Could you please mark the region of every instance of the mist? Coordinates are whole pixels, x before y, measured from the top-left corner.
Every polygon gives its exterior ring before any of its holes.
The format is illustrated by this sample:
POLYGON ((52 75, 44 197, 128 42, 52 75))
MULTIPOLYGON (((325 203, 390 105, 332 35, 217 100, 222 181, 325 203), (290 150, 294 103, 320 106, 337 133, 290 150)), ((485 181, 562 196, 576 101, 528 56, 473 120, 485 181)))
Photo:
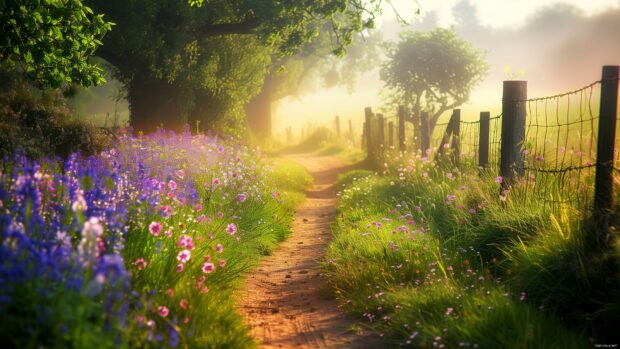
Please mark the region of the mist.
MULTIPOLYGON (((473 2, 465 0, 457 3, 452 7, 453 22, 449 25, 464 39, 471 42, 474 47, 484 50, 491 69, 484 81, 473 91, 469 103, 461 107, 465 118, 477 117, 479 111, 487 110, 497 114, 501 108, 502 80, 516 79, 528 81, 528 96, 533 97, 559 93, 578 88, 600 79, 601 65, 616 63, 620 57, 620 6, 610 6, 607 11, 591 15, 570 4, 558 4, 540 9, 526 18, 521 25, 500 27, 484 25, 473 2)), ((382 105, 380 93, 383 85, 379 77, 379 63, 373 69, 361 75, 350 89, 341 86, 320 90, 300 97, 283 99, 274 111, 276 132, 280 132, 288 126, 298 128, 308 124, 329 124, 337 114, 345 123, 349 118, 359 127, 362 121, 364 106, 370 106, 379 111, 382 105)), ((377 29, 385 41, 396 41, 399 33, 405 31, 427 31, 444 26, 437 11, 430 11, 415 17, 408 25, 403 26, 393 19, 383 22, 377 29)))

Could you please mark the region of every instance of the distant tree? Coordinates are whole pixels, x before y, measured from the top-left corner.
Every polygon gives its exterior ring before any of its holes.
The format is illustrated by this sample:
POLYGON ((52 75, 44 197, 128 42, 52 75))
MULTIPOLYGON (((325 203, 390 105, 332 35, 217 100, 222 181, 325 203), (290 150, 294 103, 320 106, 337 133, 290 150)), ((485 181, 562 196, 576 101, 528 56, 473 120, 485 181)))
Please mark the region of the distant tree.
POLYGON ((2 31, 0 38, 0 65, 7 70, 18 69, 41 87, 57 87, 74 84, 86 86, 105 83, 101 68, 89 62, 88 58, 93 54, 96 48, 102 44, 101 39, 111 28, 112 23, 106 22, 101 14, 96 14, 80 0, 12 0, 0 2, 0 24, 2 31))
POLYGON ((475 48, 468 42, 461 39, 451 30, 438 28, 426 33, 420 32, 408 32, 401 34, 399 42, 388 46, 388 60, 383 64, 380 74, 386 88, 385 93, 388 97, 388 104, 392 106, 405 105, 414 115, 418 115, 422 111, 429 111, 429 126, 432 130, 440 117, 444 112, 457 107, 468 101, 472 89, 483 80, 489 70, 489 66, 484 59, 484 55, 482 51, 475 48))
POLYGON ((232 114, 240 115, 247 100, 259 92, 272 62, 295 53, 304 45, 318 37, 323 27, 316 24, 328 21, 333 39, 332 52, 341 55, 355 33, 372 26, 374 17, 383 0, 323 0, 319 1, 239 0, 190 0, 186 2, 175 0, 162 0, 147 2, 136 0, 87 0, 92 7, 110 17, 117 25, 96 53, 115 66, 119 77, 127 86, 132 125, 139 130, 149 131, 160 124, 170 128, 178 128, 186 122, 230 119, 232 114))

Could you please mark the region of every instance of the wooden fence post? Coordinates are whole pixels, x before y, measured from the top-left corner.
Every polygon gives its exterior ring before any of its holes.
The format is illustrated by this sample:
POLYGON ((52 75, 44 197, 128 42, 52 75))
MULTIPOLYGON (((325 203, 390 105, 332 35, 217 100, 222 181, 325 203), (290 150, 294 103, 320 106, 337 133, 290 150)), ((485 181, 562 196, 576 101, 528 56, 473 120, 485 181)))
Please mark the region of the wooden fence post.
POLYGON ((372 159, 370 160, 374 159, 374 151, 372 142, 371 129, 372 112, 371 107, 366 107, 365 110, 365 126, 364 131, 366 136, 366 140, 367 158, 372 159))
POLYGON ((430 147, 430 130, 428 122, 428 112, 422 112, 421 115, 421 152, 422 156, 426 156, 426 152, 430 147))
POLYGON ((340 137, 340 120, 338 115, 337 117, 336 115, 335 120, 336 136, 339 137, 340 137))
POLYGON ((420 147, 421 141, 420 119, 420 115, 414 113, 412 116, 411 121, 413 125, 414 134, 413 139, 413 143, 414 151, 420 147))
POLYGON ((461 118, 460 109, 454 109, 452 117, 454 119, 452 127, 452 144, 451 144, 453 160, 453 165, 458 166, 460 159, 460 124, 461 118))
POLYGON ((361 141, 360 143, 362 151, 366 146, 366 122, 364 122, 363 125, 363 129, 361 137, 361 141))
POLYGON ((596 170, 595 183, 594 208, 594 216, 602 225, 600 227, 606 229, 608 225, 608 219, 614 210, 613 179, 616 124, 616 120, 618 109, 618 90, 619 66, 604 66, 602 70, 602 76, 600 102, 600 111, 598 137, 596 170))
POLYGON ((380 151, 379 147, 380 148, 385 148, 386 144, 385 143, 385 120, 382 114, 376 114, 377 118, 378 137, 377 150, 380 151))
POLYGON ((513 81, 503 81, 502 117, 501 146, 500 174, 503 178, 503 188, 511 184, 515 173, 521 177, 524 172, 524 164, 522 150, 525 135, 527 86, 527 81, 513 81))
POLYGON ((406 150, 405 145, 405 111, 404 106, 399 106, 398 111, 398 135, 399 149, 400 151, 404 151, 406 150))
POLYGON ((353 130, 352 123, 351 119, 348 120, 349 132, 349 138, 352 142, 354 138, 353 137, 353 130))
POLYGON ((483 168, 487 168, 488 164, 489 148, 490 120, 490 112, 480 112, 479 135, 479 150, 478 163, 479 167, 483 168))
POLYGON ((389 121, 388 124, 388 144, 390 148, 391 149, 394 145, 394 123, 393 121, 389 121))

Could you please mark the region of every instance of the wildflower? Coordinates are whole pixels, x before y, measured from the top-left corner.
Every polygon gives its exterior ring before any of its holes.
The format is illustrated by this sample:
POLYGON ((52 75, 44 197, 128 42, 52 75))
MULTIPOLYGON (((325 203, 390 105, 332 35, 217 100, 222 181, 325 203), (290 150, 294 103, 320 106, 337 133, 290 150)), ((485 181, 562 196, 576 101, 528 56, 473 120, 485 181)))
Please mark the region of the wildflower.
POLYGON ((202 205, 198 204, 197 203, 194 207, 195 211, 198 212, 202 210, 202 205))
POLYGON ((220 258, 219 263, 220 268, 224 268, 226 265, 226 261, 225 259, 221 259, 220 258))
POLYGON ((223 251, 223 247, 222 245, 218 243, 216 247, 216 251, 219 253, 221 253, 223 251))
POLYGON ((183 271, 184 269, 184 265, 183 263, 179 263, 177 266, 176 272, 178 273, 183 271))
POLYGON ((190 250, 194 248, 194 245, 192 237, 186 235, 182 235, 179 240, 177 244, 177 246, 182 247, 180 248, 185 248, 190 250))
POLYGON ((477 210, 474 208, 470 208, 469 211, 469 213, 473 215, 477 214, 477 210))
POLYGON ((101 246, 99 243, 101 237, 103 233, 103 228, 98 219, 99 218, 92 217, 87 221, 85 222, 83 227, 82 234, 82 238, 78 246, 78 252, 82 261, 87 262, 92 261, 98 257, 102 251, 101 246))
POLYGON ((182 263, 184 263, 188 262, 191 256, 191 251, 187 249, 185 249, 180 252, 179 252, 176 259, 182 263))
POLYGON ((150 233, 155 236, 158 237, 160 234, 162 230, 162 225, 160 222, 154 221, 150 223, 148 228, 150 233))
POLYGON ((503 183, 503 178, 502 176, 498 176, 495 178, 495 182, 499 184, 503 183))
POLYGON ((164 235, 167 237, 171 237, 173 233, 171 232, 173 231, 167 230, 164 232, 164 235))
POLYGON ((560 153, 565 153, 566 149, 564 146, 561 146, 559 149, 560 153))
POLYGON ((180 179, 184 179, 185 173, 182 169, 178 170, 177 170, 175 174, 176 174, 176 176, 180 179))
POLYGON ((213 263, 207 262, 205 263, 204 263, 202 267, 202 271, 207 274, 212 272, 215 270, 215 266, 213 263))
POLYGON ((454 309, 452 307, 448 307, 446 311, 446 315, 449 315, 447 316, 451 315, 454 309))
POLYGON ((138 258, 134 263, 134 267, 135 265, 138 270, 142 270, 146 268, 147 264, 146 260, 143 258, 138 258))
POLYGON ((185 299, 181 299, 179 303, 179 306, 183 309, 187 309, 187 308, 189 304, 187 300, 185 299))
POLYGON ((169 309, 167 307, 163 306, 159 306, 158 309, 158 314, 162 317, 167 317, 169 313, 169 309))
POLYGON ((76 199, 72 204, 72 211, 75 212, 81 212, 87 210, 88 208, 87 204, 83 196, 83 191, 79 190, 76 194, 76 199))
POLYGON ((206 218, 207 217, 203 214, 197 217, 197 222, 202 223, 206 218))
POLYGON ((450 172, 446 174, 446 177, 451 180, 454 180, 455 179, 454 175, 450 172))
POLYGON ((219 153, 223 153, 225 149, 223 145, 219 145, 217 149, 219 153))
POLYGON ((220 211, 218 212, 217 213, 217 217, 221 219, 222 218, 224 217, 224 213, 220 211))
POLYGON ((212 181, 212 187, 215 187, 220 185, 221 183, 220 179, 216 178, 215 177, 212 181))
POLYGON ((233 223, 231 223, 227 225, 226 231, 229 235, 234 236, 237 231, 237 226, 233 223))
POLYGON ((237 198, 240 203, 243 203, 247 198, 246 194, 242 193, 237 195, 237 198))
POLYGON ((545 158, 541 155, 537 155, 535 158, 536 161, 543 161, 544 159, 545 158))
POLYGON ((170 180, 168 183, 168 188, 173 191, 177 189, 177 184, 174 180, 170 180))

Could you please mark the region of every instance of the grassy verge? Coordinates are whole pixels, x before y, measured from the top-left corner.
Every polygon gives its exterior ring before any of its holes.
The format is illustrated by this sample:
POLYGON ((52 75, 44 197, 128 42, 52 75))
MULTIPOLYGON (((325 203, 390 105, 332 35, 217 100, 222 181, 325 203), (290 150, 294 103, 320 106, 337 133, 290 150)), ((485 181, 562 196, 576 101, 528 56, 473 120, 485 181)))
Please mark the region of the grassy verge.
POLYGON ((324 265, 325 274, 343 308, 360 318, 362 323, 380 332, 391 346, 452 348, 461 347, 500 348, 586 348, 598 343, 617 343, 617 335, 611 324, 620 322, 617 310, 619 305, 618 250, 613 243, 604 247, 592 240, 582 212, 567 205, 551 208, 534 199, 513 201, 519 194, 519 189, 500 195, 495 177, 472 171, 464 173, 416 158, 388 165, 380 176, 366 170, 342 175, 338 217, 335 226, 335 237, 328 249, 324 265))

